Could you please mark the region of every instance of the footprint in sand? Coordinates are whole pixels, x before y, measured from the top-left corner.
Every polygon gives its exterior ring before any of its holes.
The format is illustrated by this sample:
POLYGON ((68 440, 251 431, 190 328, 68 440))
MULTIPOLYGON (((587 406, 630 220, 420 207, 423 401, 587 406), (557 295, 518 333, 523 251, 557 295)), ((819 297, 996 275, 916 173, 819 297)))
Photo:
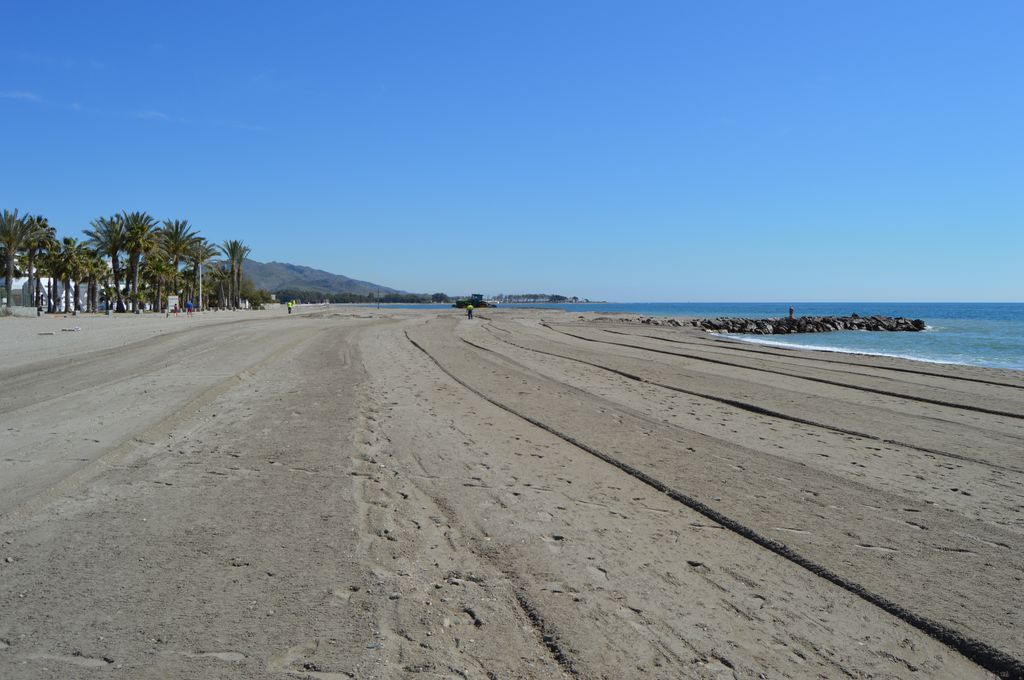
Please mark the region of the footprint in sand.
POLYGON ((312 640, 289 648, 283 654, 272 657, 267 661, 267 671, 280 673, 289 671, 289 667, 299 658, 315 652, 319 646, 319 640, 312 640))
POLYGON ((551 535, 546 535, 542 536, 542 539, 545 543, 548 549, 553 553, 558 553, 560 550, 560 544, 565 541, 565 537, 559 534, 553 534, 551 535))
POLYGON ((354 591, 349 587, 344 588, 336 588, 331 590, 334 604, 343 604, 348 603, 354 591))

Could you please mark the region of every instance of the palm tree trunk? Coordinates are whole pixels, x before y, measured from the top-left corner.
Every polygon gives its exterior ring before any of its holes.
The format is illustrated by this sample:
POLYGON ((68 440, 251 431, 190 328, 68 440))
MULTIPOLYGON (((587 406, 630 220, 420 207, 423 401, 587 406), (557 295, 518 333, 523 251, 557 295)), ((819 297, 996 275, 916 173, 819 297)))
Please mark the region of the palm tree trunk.
POLYGON ((5 288, 6 292, 6 306, 9 310, 12 306, 12 290, 14 274, 14 249, 12 248, 7 250, 6 257, 5 288))
POLYGON ((53 278, 52 276, 49 276, 46 288, 47 306, 47 313, 54 313, 54 309, 53 278))
POLYGON ((81 280, 76 280, 73 285, 74 307, 74 311, 79 312, 81 311, 81 307, 80 288, 81 280))
POLYGON ((41 281, 41 277, 37 268, 35 276, 35 282, 33 299, 34 305, 37 309, 42 306, 42 296, 43 294, 41 281))
POLYGON ((132 253, 130 257, 130 265, 131 289, 130 293, 133 313, 139 313, 138 285, 139 263, 140 254, 132 253))
POLYGON ((64 312, 65 314, 70 311, 71 301, 70 299, 71 287, 70 277, 66 277, 63 282, 64 312))
MULTIPOLYGON (((30 300, 31 298, 31 293, 33 289, 32 282, 33 284, 33 269, 34 249, 31 248, 27 250, 27 277, 29 282, 30 300)), ((23 295, 22 304, 24 306, 28 306, 23 295)))
POLYGON ((114 280, 115 296, 115 308, 117 312, 125 312, 125 307, 120 286, 121 274, 118 252, 114 252, 111 259, 114 280))

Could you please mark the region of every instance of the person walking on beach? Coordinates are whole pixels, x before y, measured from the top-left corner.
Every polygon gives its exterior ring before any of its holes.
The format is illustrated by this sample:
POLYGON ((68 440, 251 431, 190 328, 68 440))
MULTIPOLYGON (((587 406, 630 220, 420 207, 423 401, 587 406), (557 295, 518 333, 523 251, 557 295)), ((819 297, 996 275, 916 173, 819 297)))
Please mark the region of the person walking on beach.
POLYGON ((294 301, 293 300, 289 300, 287 304, 288 314, 291 314, 294 305, 294 301))
POLYGON ((193 316, 193 304, 191 300, 186 301, 186 314, 189 319, 193 316))
POLYGON ((469 320, 472 320, 474 307, 471 304, 466 306, 467 312, 467 316, 469 320))

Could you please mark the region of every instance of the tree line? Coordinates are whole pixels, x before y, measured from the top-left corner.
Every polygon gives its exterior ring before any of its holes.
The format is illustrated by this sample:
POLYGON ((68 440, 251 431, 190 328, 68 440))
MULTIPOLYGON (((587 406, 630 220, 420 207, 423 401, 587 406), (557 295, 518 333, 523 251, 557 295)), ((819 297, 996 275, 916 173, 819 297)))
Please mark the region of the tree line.
POLYGON ((275 291, 275 296, 278 301, 285 303, 292 301, 300 303, 318 303, 325 302, 342 304, 347 303, 404 303, 408 304, 421 303, 446 303, 451 300, 445 293, 426 294, 398 293, 373 294, 335 293, 326 293, 313 290, 296 288, 283 288, 275 291))
POLYGON ((543 293, 522 293, 520 294, 500 294, 493 296, 495 301, 507 303, 562 303, 586 301, 576 296, 571 297, 557 294, 543 293))
POLYGON ((28 299, 21 304, 44 309, 50 314, 60 310, 63 295, 63 311, 98 311, 101 301, 117 312, 141 312, 148 303, 150 309, 164 310, 168 295, 178 295, 181 303, 191 299, 199 310, 211 308, 236 309, 241 307, 244 292, 258 304, 265 292, 247 290, 241 266, 251 249, 239 240, 227 240, 217 246, 200 235, 187 220, 158 220, 146 212, 123 212, 93 220, 80 239, 73 236, 60 237, 45 216, 26 214, 4 209, 0 216, 0 256, 5 266, 4 279, 8 312, 13 302, 13 282, 15 278, 28 278, 28 299))

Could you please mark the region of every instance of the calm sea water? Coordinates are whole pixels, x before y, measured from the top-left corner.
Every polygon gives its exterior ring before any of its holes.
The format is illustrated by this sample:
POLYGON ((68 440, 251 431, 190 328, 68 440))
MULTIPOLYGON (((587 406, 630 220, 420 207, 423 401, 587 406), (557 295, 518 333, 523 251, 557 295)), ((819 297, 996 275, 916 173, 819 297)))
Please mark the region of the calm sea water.
MULTIPOLYGON (((811 334, 791 334, 783 336, 733 336, 745 341, 822 350, 840 351, 893 356, 935 362, 964 364, 1024 370, 1024 303, 802 303, 794 305, 796 314, 816 316, 849 314, 899 316, 924 319, 929 329, 922 333, 845 331, 811 334)), ((691 316, 712 318, 722 316, 761 318, 786 316, 789 304, 781 303, 608 303, 604 304, 529 305, 521 306, 565 309, 569 311, 619 312, 653 316, 691 316)))
MULTIPOLYGON (((863 316, 875 315, 898 316, 923 319, 929 327, 924 333, 854 331, 776 336, 731 336, 749 342, 831 351, 838 351, 891 356, 943 363, 952 363, 1024 370, 1024 303, 822 303, 795 303, 795 314, 815 316, 859 314, 863 316)), ((620 312, 640 315, 713 318, 721 316, 758 318, 779 317, 788 314, 787 303, 580 303, 576 304, 537 304, 503 305, 509 307, 562 309, 571 312, 620 312)), ((384 305, 394 307, 451 309, 450 305, 384 305)))

